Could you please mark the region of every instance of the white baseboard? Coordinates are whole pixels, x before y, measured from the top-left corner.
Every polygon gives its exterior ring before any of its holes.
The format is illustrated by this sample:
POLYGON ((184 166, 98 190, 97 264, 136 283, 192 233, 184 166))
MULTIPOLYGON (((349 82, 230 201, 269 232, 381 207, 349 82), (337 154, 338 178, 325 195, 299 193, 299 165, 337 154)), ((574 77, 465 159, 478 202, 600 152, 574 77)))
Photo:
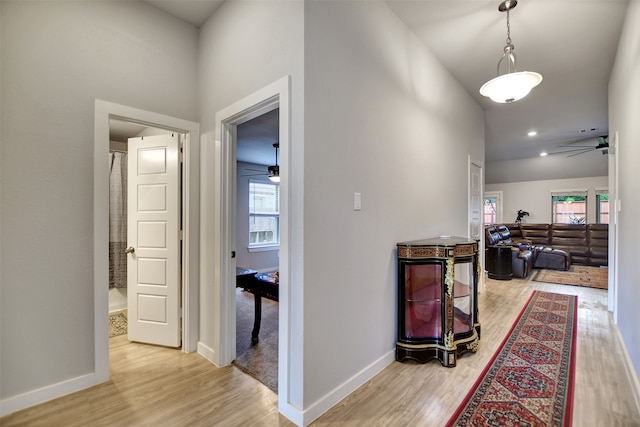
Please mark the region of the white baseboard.
POLYGON ((623 359, 623 363, 625 370, 626 375, 629 380, 631 387, 634 400, 639 413, 640 411, 640 382, 637 375, 621 334, 618 326, 614 325, 618 342, 622 350, 623 359))
POLYGON ((304 412, 298 408, 292 405, 287 402, 281 402, 282 399, 279 394, 278 407, 279 413, 285 417, 297 426, 303 426, 304 418, 304 412))
POLYGON ((121 305, 109 306, 109 314, 110 314, 128 309, 128 307, 125 303, 124 305, 121 305))
POLYGON ((347 380, 303 411, 290 406, 291 412, 297 411, 300 416, 294 416, 295 414, 284 413, 280 407, 280 409, 286 417, 298 425, 304 426, 308 425, 372 378, 380 372, 395 360, 395 348, 347 380))
POLYGON ((198 340, 197 347, 197 353, 201 354, 203 357, 215 365, 218 366, 217 362, 216 364, 217 359, 216 354, 214 350, 203 343, 199 341, 198 340))
POLYGON ((95 373, 91 373, 32 391, 5 399, 0 402, 0 416, 2 416, 43 403, 53 399, 91 387, 98 384, 95 373))

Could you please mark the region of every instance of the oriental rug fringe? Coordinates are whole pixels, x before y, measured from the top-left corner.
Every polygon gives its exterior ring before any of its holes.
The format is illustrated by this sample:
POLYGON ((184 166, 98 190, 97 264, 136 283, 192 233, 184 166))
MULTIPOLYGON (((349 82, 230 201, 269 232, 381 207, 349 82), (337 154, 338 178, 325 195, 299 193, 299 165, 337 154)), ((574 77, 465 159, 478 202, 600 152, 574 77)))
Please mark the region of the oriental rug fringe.
POLYGON ((577 329, 577 297, 539 291, 534 291, 511 330, 483 372, 446 426, 545 426, 571 426, 575 372, 575 356, 577 329))

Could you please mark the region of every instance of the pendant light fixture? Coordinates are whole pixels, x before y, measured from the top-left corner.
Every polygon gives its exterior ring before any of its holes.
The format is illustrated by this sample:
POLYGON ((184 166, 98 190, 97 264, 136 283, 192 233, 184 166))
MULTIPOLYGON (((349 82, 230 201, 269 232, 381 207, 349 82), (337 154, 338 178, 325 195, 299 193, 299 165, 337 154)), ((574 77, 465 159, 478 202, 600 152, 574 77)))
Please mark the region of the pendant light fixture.
POLYGON ((275 149, 275 156, 276 156, 275 160, 275 165, 271 166, 268 167, 269 176, 269 180, 273 182, 278 183, 280 182, 279 170, 278 161, 278 156, 279 142, 277 142, 272 145, 275 149))
POLYGON ((517 61, 510 35, 510 26, 509 13, 517 4, 517 0, 505 0, 499 6, 498 11, 507 13, 507 36, 503 54, 497 65, 497 72, 498 76, 484 84, 480 89, 481 95, 491 98, 494 102, 501 103, 511 103, 519 100, 528 95, 530 91, 542 81, 542 75, 538 73, 529 71, 517 72, 517 61), (501 64, 506 59, 507 65, 507 72, 501 75, 500 70, 501 64))

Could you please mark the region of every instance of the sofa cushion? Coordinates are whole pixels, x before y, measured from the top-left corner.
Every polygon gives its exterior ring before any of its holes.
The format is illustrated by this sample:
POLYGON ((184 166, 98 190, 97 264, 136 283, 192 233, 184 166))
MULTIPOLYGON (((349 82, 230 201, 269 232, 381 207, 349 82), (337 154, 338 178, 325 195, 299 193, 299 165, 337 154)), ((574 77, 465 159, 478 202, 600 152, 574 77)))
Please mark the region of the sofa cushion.
POLYGON ((522 233, 522 237, 535 245, 550 245, 550 232, 551 228, 550 224, 520 224, 520 229, 522 233))
POLYGON ((590 248, 588 264, 596 266, 604 266, 608 265, 608 224, 589 224, 587 227, 587 239, 589 243, 589 250, 590 248))
POLYGON ((511 236, 511 240, 518 241, 523 239, 522 232, 521 232, 519 224, 515 223, 504 223, 506 224, 502 224, 507 227, 510 231, 511 236))
POLYGON ((500 240, 505 244, 509 245, 513 243, 511 238, 511 234, 509 228, 508 228, 504 225, 497 225, 497 230, 500 236, 500 240))
POLYGON ((534 267, 539 268, 561 270, 565 271, 569 269, 573 260, 571 255, 567 252, 563 250, 555 248, 546 247, 542 249, 538 248, 537 252, 535 256, 534 267))
POLYGON ((500 236, 495 226, 490 226, 485 229, 486 245, 489 246, 497 245, 501 241, 500 236))

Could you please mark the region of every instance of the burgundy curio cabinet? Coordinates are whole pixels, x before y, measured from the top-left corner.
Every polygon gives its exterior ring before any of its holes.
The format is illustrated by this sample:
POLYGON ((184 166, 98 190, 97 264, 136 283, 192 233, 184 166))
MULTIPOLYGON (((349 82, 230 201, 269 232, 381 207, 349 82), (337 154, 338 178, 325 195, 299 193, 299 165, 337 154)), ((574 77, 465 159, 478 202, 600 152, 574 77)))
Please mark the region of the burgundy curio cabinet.
POLYGON ((478 320, 477 289, 480 266, 478 260, 478 242, 464 238, 442 236, 437 238, 398 243, 397 248, 398 272, 398 336, 396 348, 396 361, 413 360, 423 363, 436 358, 446 367, 455 367, 458 356, 466 352, 476 352, 480 335, 480 324, 478 320))

